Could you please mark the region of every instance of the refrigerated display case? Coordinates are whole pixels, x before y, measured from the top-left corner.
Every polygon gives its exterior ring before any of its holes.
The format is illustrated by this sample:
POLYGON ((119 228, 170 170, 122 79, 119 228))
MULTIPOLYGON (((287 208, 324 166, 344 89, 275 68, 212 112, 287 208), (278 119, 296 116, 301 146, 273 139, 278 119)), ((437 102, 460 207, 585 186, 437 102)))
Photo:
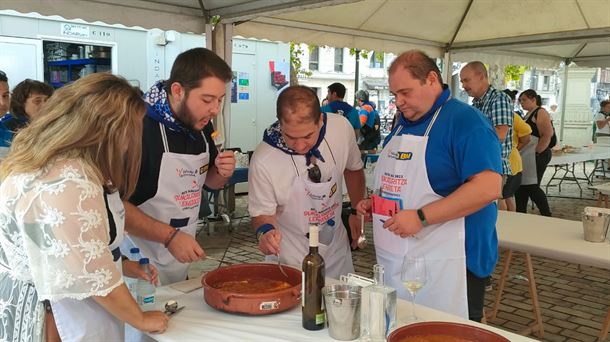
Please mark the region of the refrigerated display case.
POLYGON ((49 41, 43 41, 44 59, 44 80, 55 88, 58 88, 91 73, 111 71, 111 47, 91 45, 86 44, 49 41))

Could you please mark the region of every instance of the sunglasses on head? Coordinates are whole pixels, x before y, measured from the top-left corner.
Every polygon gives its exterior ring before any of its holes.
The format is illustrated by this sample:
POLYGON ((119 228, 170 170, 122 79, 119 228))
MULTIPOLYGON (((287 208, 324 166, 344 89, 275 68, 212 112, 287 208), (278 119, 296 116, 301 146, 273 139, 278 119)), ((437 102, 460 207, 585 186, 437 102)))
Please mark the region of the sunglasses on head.
POLYGON ((317 164, 312 164, 313 166, 307 169, 308 177, 311 182, 316 183, 320 183, 321 181, 321 173, 320 169, 317 164))

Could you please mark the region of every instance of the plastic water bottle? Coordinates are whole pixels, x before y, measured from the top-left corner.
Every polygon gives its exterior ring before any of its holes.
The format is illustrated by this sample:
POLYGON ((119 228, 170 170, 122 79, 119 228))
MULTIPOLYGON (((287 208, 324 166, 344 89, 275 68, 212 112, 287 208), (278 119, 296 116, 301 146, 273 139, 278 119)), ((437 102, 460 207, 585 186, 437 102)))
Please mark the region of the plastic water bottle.
MULTIPOLYGON (((136 298, 136 287, 137 279, 135 278, 124 276, 124 280, 126 285, 127 286, 129 291, 134 298, 136 298)), ((140 254, 140 249, 136 247, 132 247, 130 251, 129 259, 133 261, 139 261, 142 257, 140 254)))
MULTIPOLYGON (((141 306, 150 306, 154 305, 155 301, 155 293, 156 289, 154 285, 150 282, 146 280, 142 279, 137 279, 136 288, 136 295, 137 303, 141 306)), ((139 263, 140 267, 150 276, 151 275, 149 259, 147 258, 140 258, 139 263)))

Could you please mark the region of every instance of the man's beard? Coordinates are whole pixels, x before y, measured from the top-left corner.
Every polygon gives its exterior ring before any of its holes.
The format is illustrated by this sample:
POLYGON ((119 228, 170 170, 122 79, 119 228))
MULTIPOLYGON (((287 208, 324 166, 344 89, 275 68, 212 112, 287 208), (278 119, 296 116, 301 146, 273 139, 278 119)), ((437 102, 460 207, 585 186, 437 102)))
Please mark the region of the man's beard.
POLYGON ((191 113, 186 104, 186 98, 181 101, 179 108, 180 108, 175 114, 175 118, 183 124, 183 125, 191 130, 195 131, 199 130, 194 127, 195 123, 193 119, 193 115, 191 115, 191 113))

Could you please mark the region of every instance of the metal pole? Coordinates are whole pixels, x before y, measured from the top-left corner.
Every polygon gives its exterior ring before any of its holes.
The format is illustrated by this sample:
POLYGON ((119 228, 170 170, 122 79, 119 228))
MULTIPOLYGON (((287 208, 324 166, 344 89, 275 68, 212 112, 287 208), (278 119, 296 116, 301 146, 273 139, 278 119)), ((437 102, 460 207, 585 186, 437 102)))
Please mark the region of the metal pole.
POLYGON ((361 50, 360 49, 356 49, 355 52, 355 75, 354 94, 354 99, 353 103, 356 103, 355 96, 355 95, 359 89, 359 72, 360 54, 361 50))
POLYGON ((559 136, 560 145, 562 145, 563 140, 565 112, 566 97, 568 77, 568 66, 571 61, 567 58, 564 62, 564 69, 562 81, 561 104, 561 125, 560 129, 559 136))

